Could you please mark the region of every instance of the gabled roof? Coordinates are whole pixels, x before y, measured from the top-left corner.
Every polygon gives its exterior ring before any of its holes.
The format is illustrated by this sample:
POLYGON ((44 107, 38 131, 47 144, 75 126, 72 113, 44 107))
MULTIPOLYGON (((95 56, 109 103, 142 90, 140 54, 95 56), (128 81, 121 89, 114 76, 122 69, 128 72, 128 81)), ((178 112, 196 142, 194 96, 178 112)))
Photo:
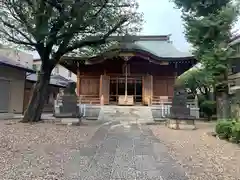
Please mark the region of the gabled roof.
POLYGON ((114 36, 108 38, 106 41, 115 41, 116 43, 104 52, 95 56, 89 57, 71 57, 67 56, 63 57, 61 65, 65 66, 70 63, 65 61, 70 60, 84 60, 85 65, 86 64, 92 64, 101 62, 108 58, 111 58, 111 56, 117 56, 121 53, 130 52, 145 56, 152 60, 155 60, 155 62, 160 61, 172 61, 193 60, 195 59, 193 55, 189 52, 182 52, 175 48, 175 47, 170 40, 170 35, 164 35, 160 36, 122 36, 118 37, 114 36), (100 62, 99 59, 103 59, 100 62))
MULTIPOLYGON (((65 78, 60 75, 52 75, 50 81, 50 85, 62 87, 66 87, 68 84, 69 83, 74 81, 70 80, 69 80, 65 78)), ((27 74, 27 81, 36 82, 37 80, 37 74, 33 73, 35 74, 27 74)))
POLYGON ((120 46, 112 49, 110 50, 119 49, 122 51, 140 51, 151 54, 157 58, 161 58, 161 60, 166 60, 182 58, 186 58, 193 57, 193 56, 191 53, 187 52, 182 52, 176 49, 173 44, 169 41, 163 40, 141 40, 130 43, 121 43, 120 46))
POLYGON ((170 35, 164 35, 160 36, 111 36, 105 41, 109 42, 113 42, 113 45, 109 47, 103 52, 97 55, 89 57, 84 56, 86 57, 65 56, 61 58, 60 64, 76 74, 77 64, 81 66, 87 65, 91 65, 101 63, 108 59, 112 59, 117 56, 127 56, 128 53, 133 54, 133 56, 138 56, 151 62, 157 64, 162 64, 163 62, 176 63, 178 62, 183 63, 188 62, 186 63, 196 64, 197 60, 190 52, 181 52, 174 46, 170 40, 170 35))
POLYGON ((34 73, 36 72, 34 70, 27 67, 13 60, 11 60, 11 59, 4 56, 0 56, 0 65, 2 65, 18 69, 24 71, 34 73))

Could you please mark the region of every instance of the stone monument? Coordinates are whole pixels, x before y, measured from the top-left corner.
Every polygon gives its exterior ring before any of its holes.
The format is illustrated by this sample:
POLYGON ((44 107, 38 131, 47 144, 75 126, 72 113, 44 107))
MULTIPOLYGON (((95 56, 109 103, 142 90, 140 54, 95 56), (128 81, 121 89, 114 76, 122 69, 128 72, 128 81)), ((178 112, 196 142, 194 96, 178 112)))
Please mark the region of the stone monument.
POLYGON ((70 82, 64 90, 64 92, 59 93, 56 101, 58 101, 59 105, 59 112, 56 112, 55 110, 55 117, 75 118, 81 117, 80 116, 81 114, 78 105, 78 98, 75 92, 75 83, 70 82))
POLYGON ((172 102, 172 106, 170 109, 170 114, 168 124, 170 128, 176 129, 180 129, 180 122, 185 121, 188 125, 189 123, 190 122, 194 127, 195 130, 195 125, 194 121, 195 117, 191 116, 190 113, 190 109, 191 108, 187 107, 187 97, 188 95, 184 87, 183 89, 181 86, 175 85, 174 90, 174 94, 172 102))
POLYGON ((174 95, 172 101, 172 107, 170 109, 171 118, 178 119, 186 119, 184 118, 190 116, 190 108, 187 107, 187 92, 183 88, 176 86, 174 88, 174 95))

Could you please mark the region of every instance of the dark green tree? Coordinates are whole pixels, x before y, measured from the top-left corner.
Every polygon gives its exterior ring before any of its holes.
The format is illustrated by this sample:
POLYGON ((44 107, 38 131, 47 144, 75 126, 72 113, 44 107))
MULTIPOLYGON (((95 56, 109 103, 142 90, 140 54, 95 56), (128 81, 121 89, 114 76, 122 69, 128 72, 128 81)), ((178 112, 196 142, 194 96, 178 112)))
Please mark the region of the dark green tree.
POLYGON ((237 1, 225 0, 218 0, 214 1, 210 0, 173 0, 179 9, 180 8, 182 11, 182 17, 185 23, 185 34, 188 41, 193 45, 194 49, 194 53, 196 57, 204 66, 208 72, 212 74, 215 80, 215 86, 217 98, 218 119, 228 118, 230 115, 230 107, 228 91, 228 75, 229 57, 231 56, 232 52, 228 45, 231 37, 231 30, 238 15, 239 6, 237 1))
POLYGON ((136 33, 140 30, 142 22, 142 15, 136 11, 138 6, 135 0, 3 0, 0 5, 0 37, 3 42, 8 45, 16 45, 31 50, 36 50, 41 58, 42 64, 28 107, 24 115, 23 122, 36 121, 40 120, 43 107, 52 70, 59 62, 62 56, 72 53, 77 53, 81 55, 97 52, 112 42, 106 40, 111 35, 120 35, 136 33))
POLYGON ((201 67, 202 68, 194 68, 187 71, 177 78, 176 83, 177 83, 183 87, 191 94, 195 97, 201 94, 206 98, 204 99, 211 99, 211 93, 213 90, 214 79, 213 78, 211 74, 206 71, 206 69, 201 67))

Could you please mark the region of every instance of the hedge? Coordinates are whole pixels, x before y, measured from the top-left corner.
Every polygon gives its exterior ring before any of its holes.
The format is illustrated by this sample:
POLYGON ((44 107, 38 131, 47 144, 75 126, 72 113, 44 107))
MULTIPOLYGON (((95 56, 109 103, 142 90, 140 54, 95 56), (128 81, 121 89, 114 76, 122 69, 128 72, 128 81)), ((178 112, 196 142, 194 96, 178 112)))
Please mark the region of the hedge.
POLYGON ((219 138, 224 139, 226 139, 232 141, 236 143, 240 143, 240 122, 228 120, 221 120, 220 122, 219 120, 216 126, 216 128, 215 130, 219 138))

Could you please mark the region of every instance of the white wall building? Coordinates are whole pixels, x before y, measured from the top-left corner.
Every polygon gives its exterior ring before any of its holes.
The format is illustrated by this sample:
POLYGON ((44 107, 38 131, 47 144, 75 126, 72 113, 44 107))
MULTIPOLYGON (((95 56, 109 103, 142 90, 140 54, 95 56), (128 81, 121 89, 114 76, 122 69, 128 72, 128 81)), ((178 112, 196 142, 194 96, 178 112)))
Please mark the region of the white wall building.
POLYGON ((27 68, 32 69, 33 63, 33 55, 31 54, 25 53, 25 52, 14 49, 9 48, 7 47, 1 46, 0 51, 0 55, 8 58, 18 63, 27 68))
POLYGON ((22 113, 23 111, 24 93, 26 77, 26 72, 33 73, 35 72, 32 69, 33 60, 33 56, 30 54, 25 53, 20 51, 8 48, 2 47, 0 47, 0 119, 12 116, 14 112, 15 113, 22 113))
MULTIPOLYGON (((52 74, 53 75, 60 75, 65 78, 69 80, 71 80, 75 82, 77 81, 77 76, 73 73, 64 67, 60 65, 55 65, 57 66, 53 69, 52 74)), ((41 66, 41 60, 37 59, 33 61, 33 66, 35 70, 40 70, 41 66)))

